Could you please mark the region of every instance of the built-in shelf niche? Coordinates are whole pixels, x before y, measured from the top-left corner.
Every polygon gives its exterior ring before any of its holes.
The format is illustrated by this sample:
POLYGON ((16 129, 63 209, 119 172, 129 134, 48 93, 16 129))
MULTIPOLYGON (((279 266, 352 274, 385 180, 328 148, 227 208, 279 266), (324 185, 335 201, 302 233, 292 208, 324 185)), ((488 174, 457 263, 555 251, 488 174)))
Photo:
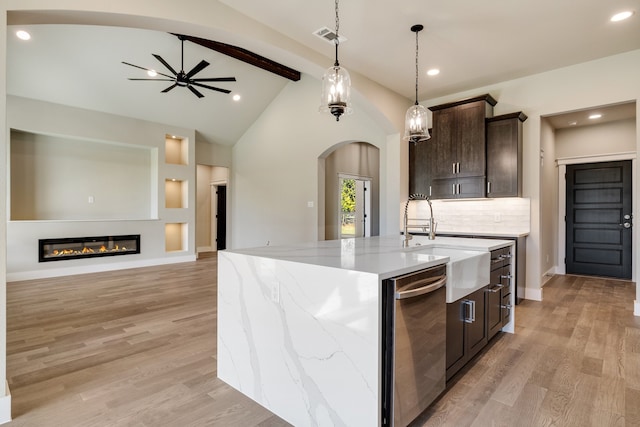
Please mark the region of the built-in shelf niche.
POLYGON ((184 138, 178 136, 172 135, 165 135, 165 161, 167 164, 188 165, 188 155, 189 153, 188 140, 184 138))
POLYGON ((184 180, 170 179, 165 179, 165 208, 188 208, 188 181, 184 180))
POLYGON ((166 223, 165 226, 165 251, 170 252, 185 251, 187 250, 188 224, 186 223, 166 223))

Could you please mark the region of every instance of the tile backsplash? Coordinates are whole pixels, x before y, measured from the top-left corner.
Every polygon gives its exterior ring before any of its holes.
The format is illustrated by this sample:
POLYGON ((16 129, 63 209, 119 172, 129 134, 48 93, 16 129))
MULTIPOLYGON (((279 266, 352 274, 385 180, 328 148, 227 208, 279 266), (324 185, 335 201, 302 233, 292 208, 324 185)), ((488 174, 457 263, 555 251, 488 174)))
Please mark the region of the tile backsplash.
MULTIPOLYGON (((511 234, 518 235, 530 232, 530 200, 526 198, 497 198, 495 199, 454 200, 434 200, 432 205, 438 233, 488 233, 511 234)), ((428 223, 429 213, 429 207, 426 201, 417 200, 410 202, 408 212, 409 231, 423 231, 410 225, 428 223)), ((404 209, 404 202, 401 208, 404 209)))

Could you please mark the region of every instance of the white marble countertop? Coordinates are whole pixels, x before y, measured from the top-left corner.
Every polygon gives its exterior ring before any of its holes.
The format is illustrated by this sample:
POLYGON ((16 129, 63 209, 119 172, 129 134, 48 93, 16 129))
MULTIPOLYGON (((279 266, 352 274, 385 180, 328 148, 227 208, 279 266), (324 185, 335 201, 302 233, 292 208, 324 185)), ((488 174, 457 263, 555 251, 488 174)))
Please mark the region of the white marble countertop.
POLYGON ((269 246, 235 250, 229 252, 253 256, 356 271, 377 274, 383 279, 449 262, 449 257, 429 254, 429 248, 434 246, 443 248, 485 252, 511 245, 512 241, 490 239, 443 237, 438 237, 434 240, 430 240, 425 236, 413 236, 409 248, 402 248, 403 236, 375 236, 373 237, 311 242, 293 245, 269 246))

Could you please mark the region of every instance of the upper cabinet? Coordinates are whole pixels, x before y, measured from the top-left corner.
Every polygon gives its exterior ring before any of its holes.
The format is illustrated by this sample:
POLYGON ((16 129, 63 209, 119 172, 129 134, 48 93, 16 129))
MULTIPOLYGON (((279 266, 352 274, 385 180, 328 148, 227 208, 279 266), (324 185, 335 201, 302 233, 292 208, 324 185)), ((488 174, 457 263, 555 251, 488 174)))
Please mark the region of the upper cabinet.
POLYGON ((428 195, 435 199, 476 198, 489 197, 520 197, 522 193, 522 124, 527 116, 520 112, 493 117, 493 108, 497 102, 490 94, 429 108, 433 113, 433 126, 430 140, 409 147, 409 194, 420 193, 428 195))
POLYGON ((493 115, 493 107, 497 102, 489 95, 482 96, 452 103, 437 106, 429 108, 433 111, 433 136, 431 141, 427 141, 431 162, 431 194, 433 198, 457 198, 484 197, 484 188, 486 165, 486 142, 485 119, 493 115))
POLYGON ((523 122, 528 118, 523 112, 516 112, 487 119, 487 162, 486 166, 487 178, 487 197, 522 197, 522 161, 523 139, 522 134, 523 122))

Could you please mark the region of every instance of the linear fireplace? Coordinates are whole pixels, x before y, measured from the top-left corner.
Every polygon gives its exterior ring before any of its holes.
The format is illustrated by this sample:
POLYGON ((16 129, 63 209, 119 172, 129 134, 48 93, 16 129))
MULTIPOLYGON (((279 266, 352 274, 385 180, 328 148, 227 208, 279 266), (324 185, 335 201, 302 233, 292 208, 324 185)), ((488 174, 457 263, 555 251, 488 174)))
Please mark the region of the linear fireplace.
POLYGON ((119 236, 81 237, 73 238, 39 239, 39 262, 44 262, 74 259, 97 257, 136 254, 140 253, 140 235, 121 235, 119 236))

